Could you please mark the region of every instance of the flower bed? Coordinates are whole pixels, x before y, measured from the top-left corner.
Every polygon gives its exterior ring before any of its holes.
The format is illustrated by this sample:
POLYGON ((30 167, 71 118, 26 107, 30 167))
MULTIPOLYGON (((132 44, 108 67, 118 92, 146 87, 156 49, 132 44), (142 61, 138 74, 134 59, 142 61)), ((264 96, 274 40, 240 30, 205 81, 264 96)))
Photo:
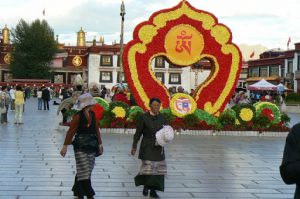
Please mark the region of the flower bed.
MULTIPOLYGON (((261 102, 253 105, 243 104, 232 107, 232 109, 227 109, 217 117, 214 116, 203 110, 197 109, 194 112, 183 117, 182 116, 178 117, 174 115, 171 109, 162 109, 161 112, 164 115, 168 122, 174 129, 183 133, 188 132, 199 133, 200 130, 203 135, 203 131, 215 132, 213 133, 218 134, 221 132, 256 132, 260 133, 265 132, 288 132, 289 130, 288 124, 291 119, 285 114, 280 112, 279 108, 274 104, 267 102, 261 102)), ((96 109, 93 111, 101 111, 101 117, 99 120, 100 127, 106 129, 135 129, 138 117, 144 113, 143 109, 137 106, 130 107, 122 102, 113 102, 100 109, 96 109)), ((77 112, 72 110, 67 114, 71 116, 77 112)), ((119 130, 123 132, 127 130, 119 130)), ((103 104, 102 101, 99 105, 103 104)), ((224 133, 228 135, 230 133, 224 133)), ((237 133, 238 135, 243 133, 237 133)))

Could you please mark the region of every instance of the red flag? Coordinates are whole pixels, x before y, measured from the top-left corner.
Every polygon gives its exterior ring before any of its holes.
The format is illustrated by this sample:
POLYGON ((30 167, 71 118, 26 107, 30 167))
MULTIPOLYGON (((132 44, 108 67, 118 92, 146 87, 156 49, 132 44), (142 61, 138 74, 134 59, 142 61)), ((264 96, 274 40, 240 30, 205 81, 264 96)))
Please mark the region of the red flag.
POLYGON ((250 58, 253 58, 255 54, 255 51, 252 51, 251 55, 250 53, 250 58))
POLYGON ((291 37, 289 37, 287 44, 288 47, 291 42, 291 37))
POLYGON ((43 16, 45 16, 45 8, 43 11, 43 16))

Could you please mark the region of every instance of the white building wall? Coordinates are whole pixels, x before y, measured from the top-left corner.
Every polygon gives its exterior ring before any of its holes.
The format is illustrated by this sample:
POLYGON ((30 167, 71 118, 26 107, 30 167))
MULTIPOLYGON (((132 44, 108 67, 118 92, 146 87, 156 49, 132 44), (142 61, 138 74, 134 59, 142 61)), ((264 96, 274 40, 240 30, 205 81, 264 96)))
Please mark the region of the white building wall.
POLYGON ((88 84, 95 83, 99 83, 100 77, 99 67, 100 61, 100 56, 97 54, 89 54, 88 61, 88 84))
MULTIPOLYGON (((117 76, 120 69, 117 65, 118 59, 118 55, 113 55, 113 66, 111 67, 104 66, 100 66, 101 53, 99 54, 90 54, 88 60, 88 84, 94 83, 98 83, 100 86, 105 85, 106 87, 111 89, 113 86, 117 84, 117 76), (104 82, 100 82, 100 71, 108 71, 112 72, 113 78, 113 82, 111 83, 104 82)), ((152 68, 153 72, 163 72, 164 74, 165 84, 164 84, 167 88, 174 87, 182 86, 186 92, 190 93, 190 89, 195 89, 195 74, 194 70, 191 70, 191 67, 169 68, 169 64, 165 61, 165 68, 154 68, 154 60, 152 63, 152 68), (169 79, 170 73, 181 73, 181 84, 170 84, 169 79)), ((202 83, 207 79, 211 72, 210 70, 199 70, 198 75, 198 86, 202 83)))
POLYGON ((294 75, 293 78, 294 82, 293 80, 294 86, 294 92, 297 92, 298 88, 297 90, 298 83, 297 85, 297 80, 295 79, 297 68, 297 64, 298 54, 296 53, 294 54, 293 65, 293 71, 294 75))

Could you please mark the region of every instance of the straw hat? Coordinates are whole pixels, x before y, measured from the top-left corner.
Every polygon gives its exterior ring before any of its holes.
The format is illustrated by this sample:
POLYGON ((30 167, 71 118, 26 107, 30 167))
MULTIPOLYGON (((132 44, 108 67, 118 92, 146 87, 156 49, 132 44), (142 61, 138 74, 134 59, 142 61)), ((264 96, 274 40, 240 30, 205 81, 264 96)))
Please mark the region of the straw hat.
POLYGON ((171 142, 174 138, 174 131, 172 127, 168 125, 165 126, 160 130, 156 132, 156 140, 157 144, 161 146, 165 146, 167 143, 171 142))
POLYGON ((94 99, 93 97, 90 93, 86 93, 84 94, 79 96, 78 99, 77 108, 78 110, 82 110, 84 108, 88 106, 95 105, 97 103, 94 99))

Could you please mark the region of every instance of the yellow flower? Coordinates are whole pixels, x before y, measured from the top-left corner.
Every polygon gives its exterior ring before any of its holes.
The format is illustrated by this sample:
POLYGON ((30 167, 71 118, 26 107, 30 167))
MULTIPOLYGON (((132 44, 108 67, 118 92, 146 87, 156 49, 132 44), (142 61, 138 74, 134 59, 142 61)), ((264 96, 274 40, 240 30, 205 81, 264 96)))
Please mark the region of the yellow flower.
POLYGON ((242 120, 247 122, 252 120, 253 116, 254 115, 252 110, 248 108, 243 108, 240 112, 240 114, 239 115, 242 120))
POLYGON ((115 115, 117 118, 125 118, 126 114, 126 112, 124 108, 122 107, 115 107, 112 111, 115 115))
POLYGON ((236 119, 235 122, 236 125, 240 125, 240 123, 238 119, 236 119))

